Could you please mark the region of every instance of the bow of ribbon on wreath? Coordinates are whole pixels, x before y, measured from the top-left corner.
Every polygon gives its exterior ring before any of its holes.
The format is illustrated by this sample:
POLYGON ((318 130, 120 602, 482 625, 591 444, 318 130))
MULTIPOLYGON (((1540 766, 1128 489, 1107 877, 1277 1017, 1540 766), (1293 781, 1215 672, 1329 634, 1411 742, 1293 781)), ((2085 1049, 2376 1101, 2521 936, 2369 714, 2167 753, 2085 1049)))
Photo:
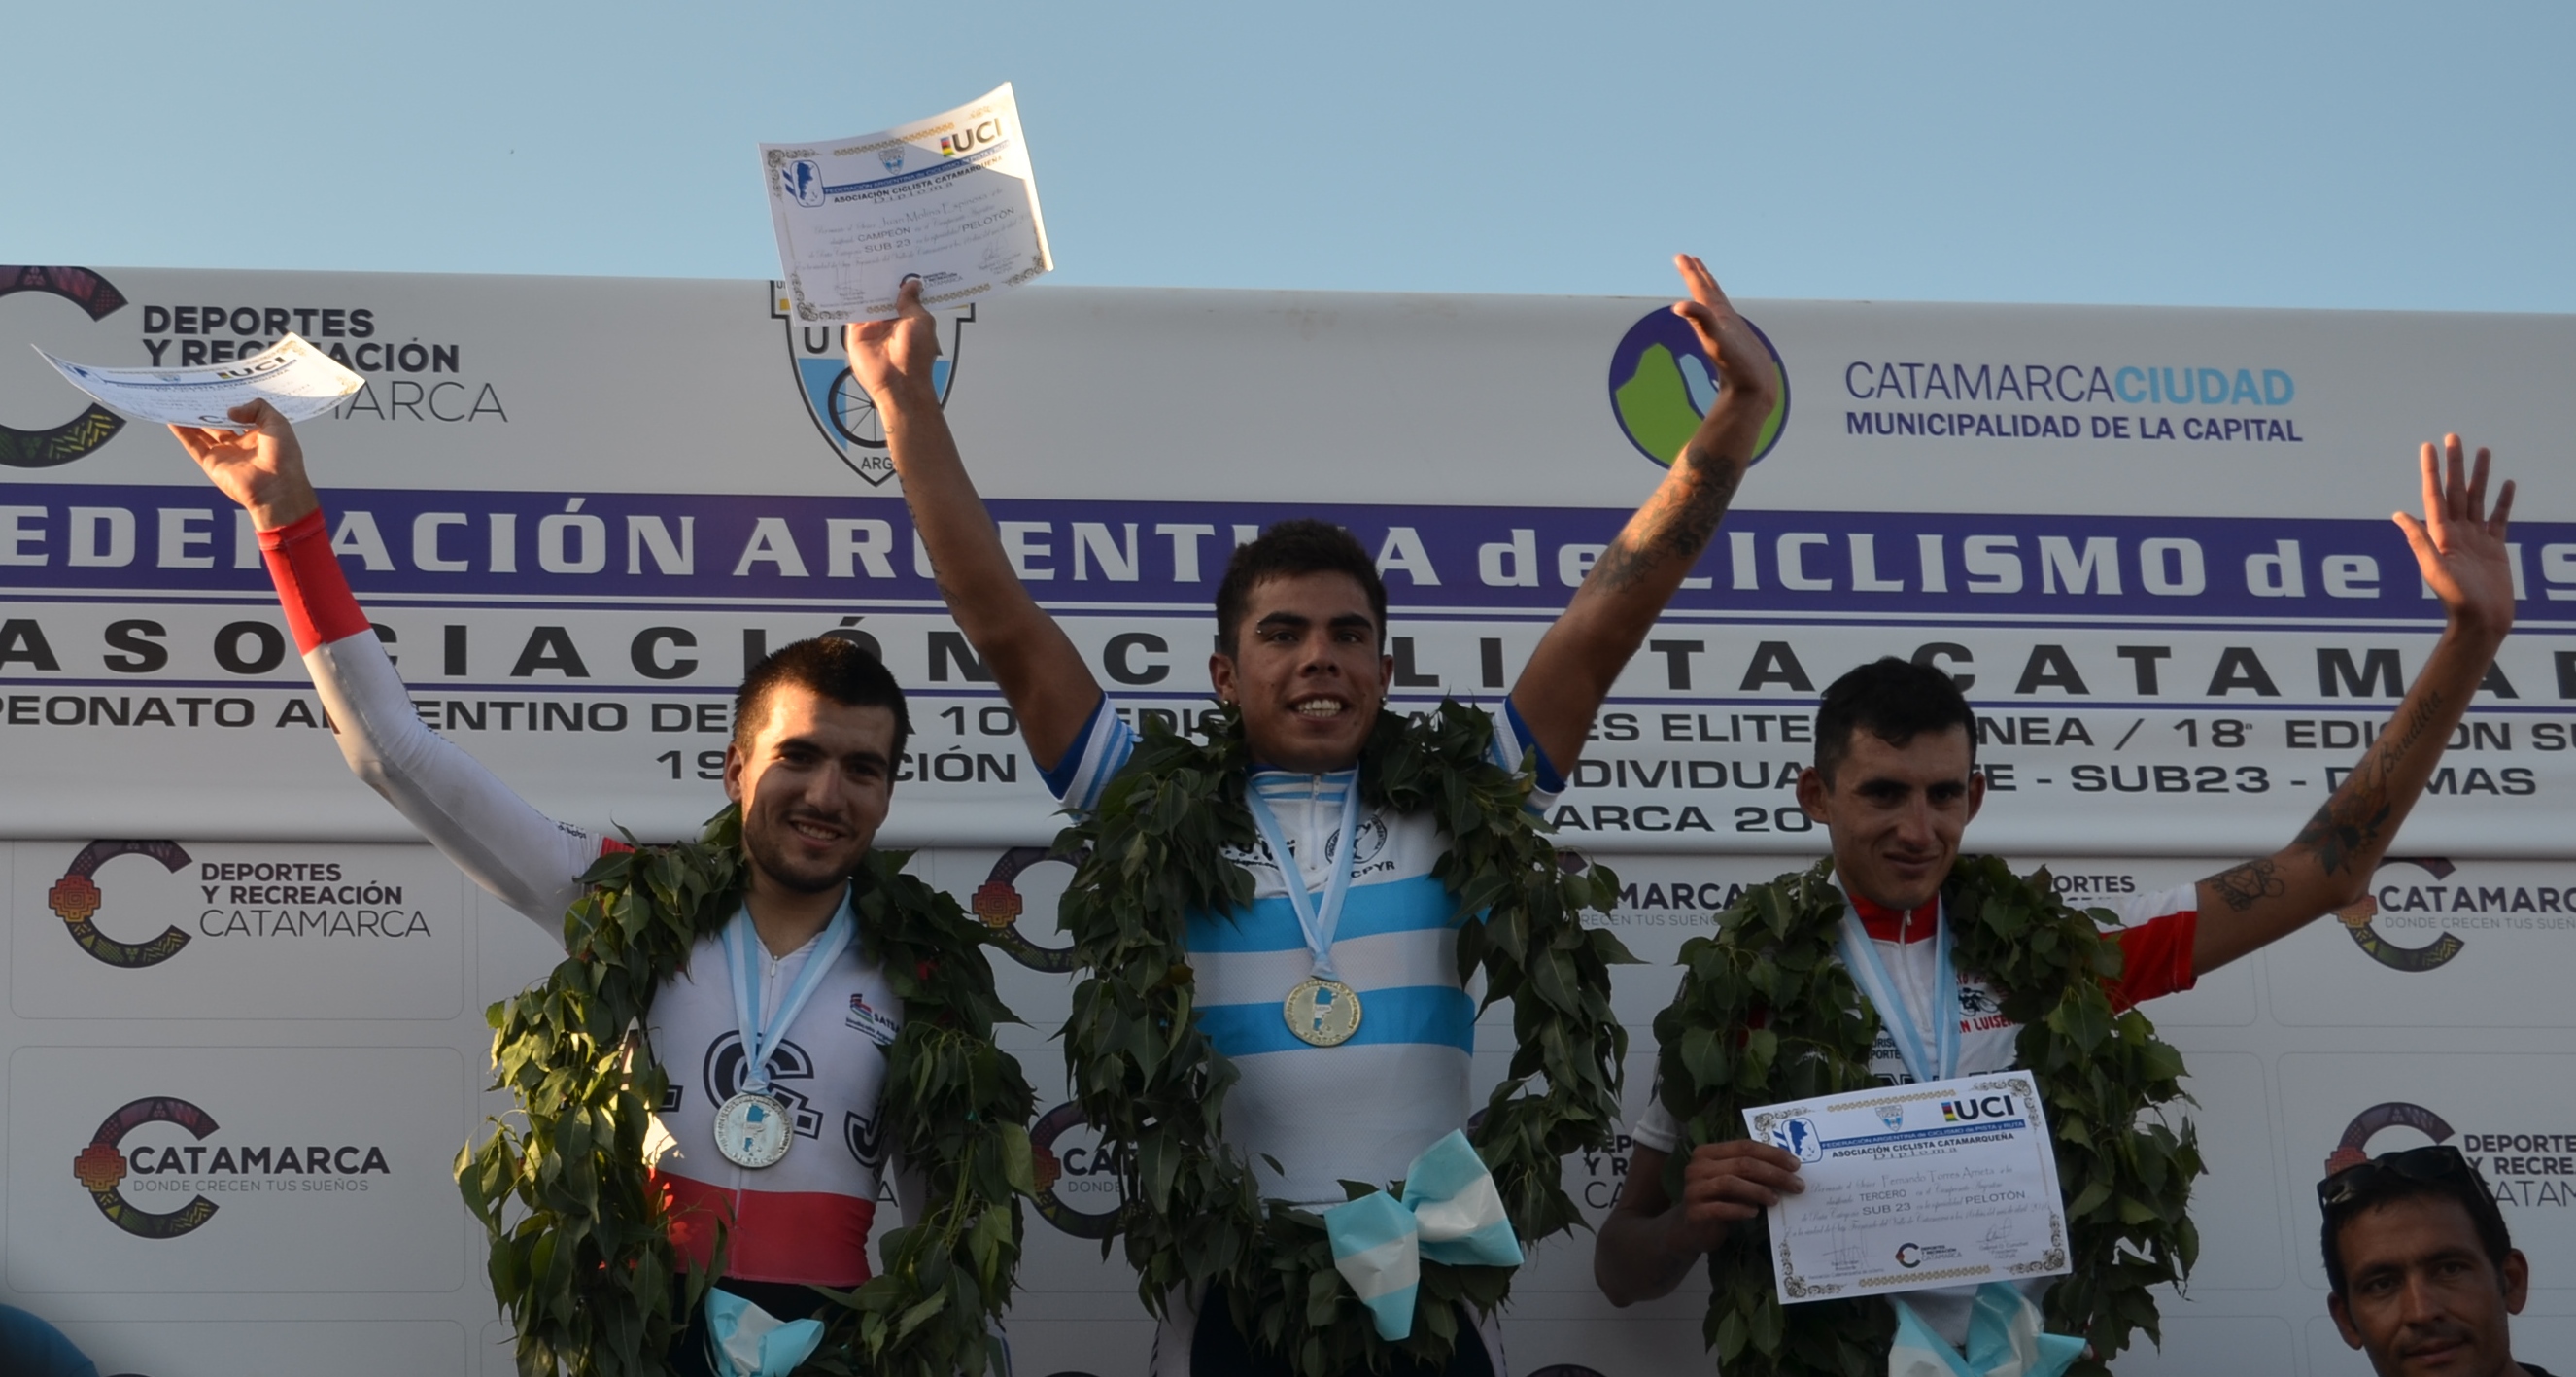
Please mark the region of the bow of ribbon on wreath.
POLYGON ((2084 1353, 2084 1339, 2042 1332, 2043 1317, 2038 1306, 2008 1283, 1990 1282, 1978 1288, 1970 1321, 1965 1358, 1945 1341, 1902 1298, 1893 1301, 1899 1324, 1889 1357, 1889 1377, 2059 1377, 2084 1353))
POLYGON ((1422 1257, 1450 1265, 1517 1266, 1525 1260, 1491 1174, 1462 1131, 1453 1131, 1416 1157, 1406 1174, 1401 1201, 1379 1190, 1323 1212, 1337 1269, 1370 1312, 1380 1338, 1398 1342, 1411 1334, 1422 1257))

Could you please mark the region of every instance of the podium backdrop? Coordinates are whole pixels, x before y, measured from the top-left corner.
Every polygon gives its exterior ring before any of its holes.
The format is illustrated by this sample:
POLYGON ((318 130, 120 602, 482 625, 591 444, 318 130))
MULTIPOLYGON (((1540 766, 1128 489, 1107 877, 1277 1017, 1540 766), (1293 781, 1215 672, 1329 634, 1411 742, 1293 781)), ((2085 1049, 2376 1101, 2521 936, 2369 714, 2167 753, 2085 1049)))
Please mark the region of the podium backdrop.
MULTIPOLYGON (((4 1293, 71 1331, 110 1374, 502 1374, 512 1369, 449 1164, 486 1115, 484 1007, 547 970, 557 938, 477 892, 341 767, 242 523, 160 432, 91 408, 24 345, 107 366, 222 362, 298 331, 369 379, 356 400, 301 430, 345 566, 429 721, 556 817, 668 838, 713 812, 732 685, 763 648, 826 632, 872 644, 912 692, 916 733, 884 840, 1000 930, 1013 1046, 1041 1086, 1042 1180, 1012 1340, 1022 1374, 1140 1372, 1151 1335, 1124 1265, 1099 1259, 1119 1158, 1067 1108, 1054 1029, 1067 1003, 1051 805, 991 679, 939 605, 866 398, 842 370, 836 333, 796 325, 766 283, 23 268, 0 268, 0 873, 6 892, 4 1293)), ((2451 428, 2495 449, 2527 494, 2515 535, 2521 623, 2367 903, 2147 1009, 2188 1055, 2206 1154, 2200 1270, 2128 1373, 2362 1373, 2327 1321, 2311 1185, 2334 1152, 2455 1141, 2489 1172, 2535 1277, 2518 1345, 2543 1363, 2576 1344, 2576 1018, 2562 992, 2575 963, 2576 529, 2565 516, 2576 326, 2569 318, 1749 302, 1789 379, 1789 414, 1707 559, 1621 680, 1554 820, 1564 846, 1619 869, 1632 1106, 1643 1102, 1674 953, 1743 887, 1808 862, 1823 844, 1792 804, 1817 689, 1854 662, 1891 652, 1944 665, 1975 702, 1992 790, 1970 846, 2050 865, 2071 900, 2183 882, 2286 842, 2379 727, 2440 625, 2387 512, 2416 502, 2412 446, 2451 428)), ((1390 584, 1398 706, 1498 697, 1708 396, 1707 365, 1659 301, 1036 288, 943 316, 943 399, 1016 563, 1125 706, 1187 718, 1203 707, 1215 581, 1233 544, 1286 514, 1326 514, 1377 552, 1390 584)), ((1699 1368, 1704 1283, 1623 1313, 1598 1298, 1585 1235, 1539 1251, 1504 1326, 1514 1372, 1632 1377, 1699 1368)), ((1622 1157, 1569 1158, 1568 1182, 1596 1220, 1624 1185, 1622 1157)), ((1478 1065, 1503 1074, 1509 1018, 1479 1027, 1478 1065)))

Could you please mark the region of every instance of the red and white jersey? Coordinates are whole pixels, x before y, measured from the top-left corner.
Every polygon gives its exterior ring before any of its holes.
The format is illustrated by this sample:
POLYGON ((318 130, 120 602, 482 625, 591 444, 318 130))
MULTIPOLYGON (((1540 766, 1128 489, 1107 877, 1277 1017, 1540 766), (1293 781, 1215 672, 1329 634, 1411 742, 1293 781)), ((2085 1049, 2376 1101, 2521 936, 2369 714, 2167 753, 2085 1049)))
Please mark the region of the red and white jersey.
MULTIPOLYGON (((1900 1016, 1915 1024, 1919 1047, 1937 1046, 1935 988, 1939 970, 1938 899, 1912 911, 1893 910, 1855 896, 1851 901, 1903 1010, 1878 1009, 1882 1025, 1871 1055, 1871 1072, 1892 1085, 1914 1081, 1885 1023, 1900 1016)), ((2196 981, 2191 959, 2198 918, 2196 886, 2185 885, 2149 894, 2114 898, 2092 906, 2111 908, 2124 925, 2116 934, 2124 955, 2122 975, 2108 987, 2114 1008, 2122 1009, 2162 995, 2190 989, 2196 981)), ((1996 990, 1977 972, 1954 973, 1960 1020, 1957 1075, 1971 1075, 2014 1068, 2020 1026, 2003 1016, 1996 990)), ((1902 1298, 1952 1344, 1964 1344, 1976 1287, 1913 1290, 1902 1298)), ((1680 1143, 1680 1126, 1661 1101, 1659 1087, 1628 1132, 1635 1145, 1668 1154, 1680 1143)), ((2044 1280, 2022 1286, 2036 1300, 2050 1283, 2044 1280)))
MULTIPOLYGON (((710 1264, 718 1219, 730 1225, 725 1273, 741 1279, 851 1287, 869 1278, 865 1246, 887 1164, 886 1145, 876 1123, 889 1046, 900 1028, 900 1006, 860 932, 786 1031, 771 1065, 771 1088, 794 1116, 792 1145, 784 1160, 763 1170, 736 1167, 714 1149, 715 1108, 742 1087, 744 1057, 722 943, 712 936, 693 947, 686 969, 656 992, 645 1031, 669 1084, 648 1143, 654 1177, 674 1215, 673 1238, 685 1261, 710 1264)), ((319 512, 260 537, 291 628, 351 769, 482 887, 553 934, 582 890, 579 877, 604 853, 625 843, 544 817, 466 753, 420 723, 399 675, 351 594, 319 512)), ((777 1009, 819 942, 779 958, 760 949, 762 1007, 777 1009)))

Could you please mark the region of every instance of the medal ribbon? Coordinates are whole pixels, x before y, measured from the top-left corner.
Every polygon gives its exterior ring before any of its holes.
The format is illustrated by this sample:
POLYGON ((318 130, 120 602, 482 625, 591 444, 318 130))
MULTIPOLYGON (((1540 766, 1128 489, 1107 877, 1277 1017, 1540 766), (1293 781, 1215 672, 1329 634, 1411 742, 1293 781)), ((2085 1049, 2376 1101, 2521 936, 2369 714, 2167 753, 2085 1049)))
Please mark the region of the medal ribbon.
POLYGON ((1246 802, 1261 834, 1281 872, 1282 883, 1313 957, 1313 971, 1317 977, 1338 982, 1330 954, 1349 888, 1356 847, 1356 830, 1359 817, 1359 778, 1355 770, 1346 788, 1339 835, 1340 853, 1328 880, 1320 907, 1306 889, 1301 866, 1288 849, 1278 822, 1255 783, 1247 786, 1246 802))
POLYGON ((1954 966, 1952 940, 1943 910, 1936 909, 1936 963, 1932 996, 1935 1046, 1926 1050, 1912 1008, 1897 996, 1896 987, 1859 915, 1847 904, 1838 948, 1846 967, 1879 1012, 1909 1073, 1919 1083, 1955 1077, 1959 1060, 1961 1012, 1954 966))
POLYGON ((789 1027, 855 937, 855 919, 846 896, 774 1016, 763 1018, 758 987, 757 930, 746 907, 737 914, 724 931, 723 941, 745 1062, 741 1088, 747 1093, 766 1094, 769 1083, 769 1063, 789 1027))

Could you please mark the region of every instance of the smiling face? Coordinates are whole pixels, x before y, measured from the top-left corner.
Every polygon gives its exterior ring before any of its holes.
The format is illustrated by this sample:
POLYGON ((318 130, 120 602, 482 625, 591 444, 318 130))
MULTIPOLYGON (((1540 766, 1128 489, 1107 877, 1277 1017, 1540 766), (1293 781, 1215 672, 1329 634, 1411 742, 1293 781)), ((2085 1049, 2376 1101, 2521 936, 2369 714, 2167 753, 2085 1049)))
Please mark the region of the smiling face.
POLYGON ((2359 1212, 2337 1230, 2336 1245, 2346 1272, 2346 1294, 2329 1296, 2329 1309, 2349 1346, 2366 1350, 2379 1377, 2498 1377, 2515 1371, 2508 1338, 2508 1316, 2520 1312, 2527 1297, 2528 1266, 2519 1250, 2509 1251, 2501 1268, 2490 1260, 2462 1203, 2434 1196, 2401 1197, 2359 1212))
POLYGON ((791 893, 821 893, 842 884, 858 867, 889 810, 896 722, 889 708, 840 704, 793 682, 770 689, 761 702, 766 721, 727 749, 724 780, 728 797, 742 806, 745 850, 762 877, 791 893))
POLYGON ((1967 729, 1954 726, 1944 730, 1919 732, 1901 748, 1865 729, 1856 727, 1830 781, 1813 767, 1801 773, 1797 793, 1805 813, 1828 828, 1838 881, 1845 890, 1891 908, 1912 909, 1932 900, 1956 858, 1964 828, 1982 805, 1985 780, 1974 772, 1967 729))
POLYGON ((1350 574, 1323 572, 1263 578, 1250 589, 1232 655, 1212 655, 1209 674, 1219 699, 1240 705, 1247 742, 1256 761, 1305 773, 1335 770, 1354 765, 1372 729, 1392 675, 1392 662, 1381 653, 1381 630, 1365 589, 1350 574))

